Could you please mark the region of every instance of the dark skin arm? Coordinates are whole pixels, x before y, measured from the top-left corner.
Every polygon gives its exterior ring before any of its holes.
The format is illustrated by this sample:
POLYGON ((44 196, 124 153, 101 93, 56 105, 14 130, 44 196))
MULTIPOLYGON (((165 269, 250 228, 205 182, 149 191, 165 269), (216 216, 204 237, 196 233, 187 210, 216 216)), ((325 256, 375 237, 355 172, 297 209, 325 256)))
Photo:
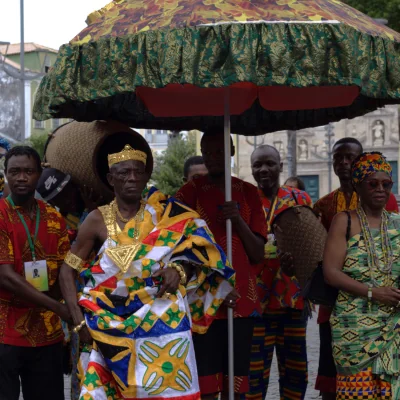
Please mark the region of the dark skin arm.
POLYGON ((18 296, 20 298, 30 303, 36 304, 37 306, 42 307, 54 312, 56 314, 64 321, 70 321, 70 314, 67 307, 56 300, 36 289, 25 280, 22 276, 15 272, 13 265, 9 264, 0 265, 0 288, 18 296))
MULTIPOLYGON (((83 260, 87 260, 99 237, 102 234, 106 236, 105 228, 101 213, 97 210, 90 213, 80 228, 75 242, 72 247, 71 252, 79 257, 83 260)), ((79 305, 78 306, 76 284, 77 272, 65 263, 63 263, 60 273, 60 285, 62 293, 72 317, 73 326, 79 325, 84 319, 83 313, 79 305)), ((80 332, 80 337, 83 342, 87 343, 91 343, 92 339, 89 332, 85 326, 80 332)))
MULTIPOLYGON (((367 298, 368 294, 368 286, 351 278, 342 271, 346 255, 347 246, 346 241, 347 217, 345 213, 340 213, 335 216, 333 220, 328 234, 328 238, 325 247, 323 263, 324 267, 324 273, 325 281, 330 285, 344 291, 359 297, 367 298)), ((390 287, 372 288, 372 300, 390 306, 396 306, 400 300, 400 290, 390 287)), ((360 231, 359 222, 354 212, 352 212, 352 220, 351 237, 360 231)))
POLYGON ((221 209, 223 217, 226 220, 230 219, 232 222, 232 226, 235 230, 242 242, 246 252, 251 264, 257 264, 263 261, 264 257, 264 239, 259 235, 251 231, 250 227, 246 223, 241 216, 238 207, 237 202, 233 201, 225 202, 221 209))

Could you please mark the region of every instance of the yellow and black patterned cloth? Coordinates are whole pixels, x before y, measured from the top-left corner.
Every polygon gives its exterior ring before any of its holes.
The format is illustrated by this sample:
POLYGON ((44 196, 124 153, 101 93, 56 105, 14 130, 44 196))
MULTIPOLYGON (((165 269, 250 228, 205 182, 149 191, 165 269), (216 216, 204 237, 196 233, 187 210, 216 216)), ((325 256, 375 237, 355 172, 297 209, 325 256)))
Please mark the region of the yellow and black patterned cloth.
MULTIPOLYGON (((330 320, 332 329, 333 347, 333 352, 338 374, 338 389, 341 395, 340 399, 368 399, 378 400, 388 398, 373 395, 373 384, 361 385, 357 379, 351 384, 353 378, 369 368, 374 379, 377 377, 391 385, 393 399, 400 399, 400 309, 373 302, 370 309, 366 298, 354 296, 346 292, 340 291, 335 307, 330 320), (360 391, 360 397, 353 397, 356 385, 360 391), (345 380, 342 375, 348 376, 345 380)), ((347 254, 343 269, 346 274, 356 281, 366 284, 370 284, 371 278, 365 241, 361 234, 357 234, 348 240, 347 249, 347 254)), ((389 214, 388 233, 394 253, 394 258, 391 275, 387 277, 377 269, 373 271, 374 279, 380 286, 399 287, 400 269, 400 260, 398 250, 400 243, 400 216, 396 214, 389 214)), ((377 253, 382 263, 382 241, 379 229, 371 230, 374 239, 377 253)))

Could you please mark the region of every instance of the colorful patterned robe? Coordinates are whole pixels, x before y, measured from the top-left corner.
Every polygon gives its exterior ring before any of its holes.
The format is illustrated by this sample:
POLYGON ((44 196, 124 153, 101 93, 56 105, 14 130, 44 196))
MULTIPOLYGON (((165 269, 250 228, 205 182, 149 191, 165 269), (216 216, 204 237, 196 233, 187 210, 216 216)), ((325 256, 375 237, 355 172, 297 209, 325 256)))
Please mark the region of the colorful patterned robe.
POLYGON ((138 227, 141 246, 125 275, 105 252, 110 243, 106 240, 90 267, 81 273, 86 283, 78 303, 84 308, 86 323, 95 342, 91 351, 82 353, 79 368, 82 400, 125 399, 170 399, 199 400, 200 396, 195 357, 190 330, 203 334, 213 320, 226 295, 231 291, 234 284, 234 274, 222 250, 215 242, 205 222, 199 218, 198 214, 172 198, 168 198, 154 188, 147 193, 144 219, 137 228, 133 219, 127 223, 122 232, 112 221, 112 210, 110 206, 99 207, 111 236, 111 246, 130 244, 138 227), (186 287, 181 286, 176 294, 167 299, 156 298, 160 285, 151 276, 169 262, 184 260, 197 265, 197 270, 186 287))

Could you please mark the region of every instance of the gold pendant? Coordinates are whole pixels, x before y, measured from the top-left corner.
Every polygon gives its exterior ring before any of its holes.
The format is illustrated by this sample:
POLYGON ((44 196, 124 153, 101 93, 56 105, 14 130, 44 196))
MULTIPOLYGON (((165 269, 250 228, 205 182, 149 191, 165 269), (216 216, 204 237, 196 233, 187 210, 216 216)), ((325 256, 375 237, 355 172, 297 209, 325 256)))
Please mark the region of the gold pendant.
POLYGON ((124 273, 126 273, 134 259, 141 246, 141 242, 135 244, 129 245, 125 245, 114 247, 110 247, 106 249, 106 253, 112 260, 119 269, 124 273))

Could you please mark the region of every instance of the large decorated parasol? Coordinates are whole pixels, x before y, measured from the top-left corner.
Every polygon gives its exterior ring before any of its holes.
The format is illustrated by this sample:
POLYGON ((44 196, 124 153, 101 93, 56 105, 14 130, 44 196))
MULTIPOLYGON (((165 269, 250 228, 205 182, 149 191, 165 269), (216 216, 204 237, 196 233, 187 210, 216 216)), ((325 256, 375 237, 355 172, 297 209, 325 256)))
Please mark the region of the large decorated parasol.
MULTIPOLYGON (((62 46, 55 66, 42 81, 34 104, 34 118, 38 120, 64 117, 84 121, 111 119, 123 121, 134 127, 175 130, 224 128, 226 165, 226 199, 231 200, 230 157, 229 135, 231 131, 239 134, 252 135, 286 129, 296 130, 362 115, 386 104, 400 102, 400 35, 337 0, 122 0, 116 0, 88 17, 88 26, 67 45, 62 46)), ((233 347, 232 312, 229 316, 230 396, 233 400, 233 347)), ((231 224, 227 222, 227 253, 231 260, 231 224)))
POLYGON ((222 127, 224 110, 224 87, 230 87, 230 113, 233 132, 251 135, 285 129, 294 130, 358 116, 400 99, 400 35, 350 7, 336 0, 179 0, 161 1, 117 0, 87 18, 89 25, 68 44, 61 47, 56 65, 42 81, 34 107, 34 118, 39 120, 66 117, 82 121, 101 119, 123 120, 133 126, 176 130, 222 127))

